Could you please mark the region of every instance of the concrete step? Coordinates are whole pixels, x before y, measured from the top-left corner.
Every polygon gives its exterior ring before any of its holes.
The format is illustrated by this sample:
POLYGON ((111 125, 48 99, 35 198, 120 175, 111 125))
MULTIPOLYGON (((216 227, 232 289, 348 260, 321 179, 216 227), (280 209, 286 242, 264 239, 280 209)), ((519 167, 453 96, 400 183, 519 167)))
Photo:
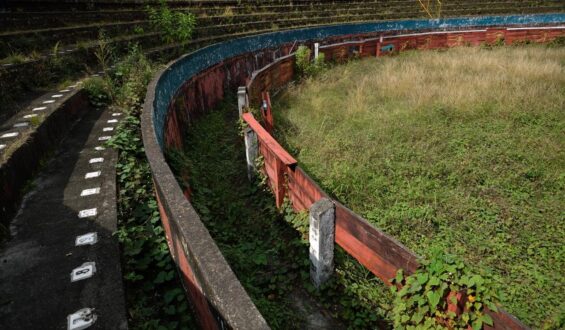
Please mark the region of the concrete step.
MULTIPOLYGON (((109 135, 114 132, 102 131, 106 127, 115 127, 118 123, 107 123, 112 119, 122 119, 109 111, 91 110, 74 126, 54 157, 47 163, 33 183, 33 189, 25 196, 20 209, 11 223, 11 237, 0 251, 0 324, 3 329, 77 329, 67 325, 72 314, 85 308, 91 309, 96 319, 91 329, 126 329, 127 325, 118 240, 112 236, 117 227, 115 168, 117 153, 110 149, 96 150, 102 143, 98 137, 109 135), (80 236, 96 233, 97 239, 95 244, 77 245, 77 240, 86 238, 80 236), (89 173, 95 173, 92 178, 84 178, 89 173), (83 280, 80 275, 92 275, 83 280), (103 158, 102 162, 92 162, 99 158, 103 158), (95 271, 83 267, 93 266, 95 271)), ((76 326, 89 320, 75 321, 76 326)))

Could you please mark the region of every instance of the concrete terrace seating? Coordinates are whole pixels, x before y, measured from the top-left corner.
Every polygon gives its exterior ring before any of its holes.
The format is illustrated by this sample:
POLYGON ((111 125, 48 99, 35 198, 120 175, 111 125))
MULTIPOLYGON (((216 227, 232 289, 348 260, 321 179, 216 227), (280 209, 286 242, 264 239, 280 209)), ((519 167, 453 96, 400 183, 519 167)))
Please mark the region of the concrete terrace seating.
MULTIPOLYGON (((132 43, 136 43, 149 53, 162 55, 161 32, 151 31, 145 10, 145 4, 132 1, 67 2, 63 1, 8 1, 8 12, 0 14, 0 62, 2 66, 0 77, 0 122, 6 110, 13 112, 15 108, 5 109, 5 101, 19 101, 27 91, 54 84, 61 80, 78 78, 85 70, 85 64, 91 68, 96 66, 95 52, 100 31, 104 31, 106 37, 117 52, 122 52, 132 43)), ((338 23, 427 17, 416 2, 411 0, 379 1, 314 1, 169 1, 175 10, 190 11, 198 15, 198 26, 192 43, 182 49, 194 49, 238 35, 317 25, 338 23)), ((472 1, 454 0, 446 3, 443 10, 443 16, 456 16, 510 13, 522 14, 565 11, 565 2, 558 0, 536 0, 520 1, 498 0, 482 0, 472 1)), ((181 46, 165 48, 168 53, 181 46)), ((176 54, 168 54, 172 59, 176 54)))

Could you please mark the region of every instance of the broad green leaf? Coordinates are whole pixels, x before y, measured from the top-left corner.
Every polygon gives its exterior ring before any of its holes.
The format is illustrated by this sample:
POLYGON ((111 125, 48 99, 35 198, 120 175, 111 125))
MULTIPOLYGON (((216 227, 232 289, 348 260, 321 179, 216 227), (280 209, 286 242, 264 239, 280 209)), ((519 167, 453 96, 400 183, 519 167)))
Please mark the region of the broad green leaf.
POLYGON ((427 297, 433 310, 434 309, 435 309, 439 302, 441 297, 440 296, 439 292, 433 291, 428 291, 426 294, 427 297))
POLYGON ((490 315, 486 314, 482 315, 481 319, 483 323, 490 325, 488 326, 493 326, 493 321, 490 315))

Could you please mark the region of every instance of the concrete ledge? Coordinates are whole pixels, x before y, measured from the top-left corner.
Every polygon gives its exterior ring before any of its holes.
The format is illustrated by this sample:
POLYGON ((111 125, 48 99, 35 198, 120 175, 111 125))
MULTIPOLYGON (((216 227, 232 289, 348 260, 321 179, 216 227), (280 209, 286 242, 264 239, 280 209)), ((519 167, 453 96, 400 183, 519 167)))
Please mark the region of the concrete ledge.
POLYGON ((11 216, 17 208, 26 184, 31 178, 40 165, 42 160, 57 146, 70 130, 74 123, 89 110, 89 104, 86 92, 81 89, 76 89, 67 93, 61 101, 60 105, 52 110, 45 110, 44 119, 36 128, 28 127, 31 131, 24 141, 17 141, 20 146, 4 161, 0 161, 0 202, 0 223, 7 226, 11 216))

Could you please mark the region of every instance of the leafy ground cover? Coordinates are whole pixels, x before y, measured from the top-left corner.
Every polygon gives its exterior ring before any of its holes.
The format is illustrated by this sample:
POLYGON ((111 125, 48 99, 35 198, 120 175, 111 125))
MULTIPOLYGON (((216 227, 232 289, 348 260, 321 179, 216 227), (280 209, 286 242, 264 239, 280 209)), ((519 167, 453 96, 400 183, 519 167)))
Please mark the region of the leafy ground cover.
MULTIPOLYGON (((118 151, 118 161, 116 165, 118 198, 118 229, 115 234, 121 242, 122 260, 128 317, 128 326, 133 329, 197 329, 196 325, 178 275, 176 266, 170 254, 161 222, 152 184, 150 168, 144 153, 140 125, 140 115, 147 85, 158 65, 147 60, 139 48, 134 46, 125 57, 118 62, 115 70, 100 78, 94 78, 85 82, 85 88, 88 92, 92 105, 96 107, 111 107, 111 111, 123 113, 123 117, 108 145, 118 151)), ((106 65, 105 60, 101 60, 102 67, 106 65)), ((106 58, 109 53, 99 58, 106 58)))
POLYGON ((393 57, 355 61, 334 68, 287 89, 274 104, 275 122, 278 137, 301 164, 329 193, 422 256, 437 248, 461 257, 479 272, 494 274, 501 293, 501 305, 530 326, 558 328, 565 318, 563 278, 565 271, 565 138, 565 47, 526 46, 521 47, 463 48, 446 51, 409 52, 393 57))
POLYGON ((319 314, 325 315, 330 328, 386 328, 391 326, 391 295, 370 273, 338 248, 336 258, 336 276, 318 291, 310 283, 307 234, 308 220, 305 214, 294 214, 288 206, 282 212, 276 209, 273 195, 263 186, 248 181, 247 176, 243 139, 239 134, 236 101, 232 97, 217 109, 196 120, 187 136, 184 150, 168 150, 167 158, 181 186, 190 188, 192 203, 236 275, 270 326, 276 329, 304 328, 308 325, 312 326, 312 315, 319 314), (303 306, 314 306, 310 309, 303 306))

